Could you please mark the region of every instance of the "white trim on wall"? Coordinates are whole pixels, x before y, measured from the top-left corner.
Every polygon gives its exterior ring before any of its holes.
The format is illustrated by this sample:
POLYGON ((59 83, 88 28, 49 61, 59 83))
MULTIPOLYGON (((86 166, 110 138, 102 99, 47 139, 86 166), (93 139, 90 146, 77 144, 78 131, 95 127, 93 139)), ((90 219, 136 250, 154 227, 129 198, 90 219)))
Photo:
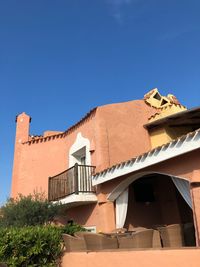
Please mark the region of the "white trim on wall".
POLYGON ((96 203, 97 201, 97 197, 95 193, 81 193, 77 194, 73 194, 69 195, 64 198, 60 200, 52 202, 55 203, 65 204, 72 205, 69 207, 76 206, 80 206, 81 204, 86 205, 84 204, 89 204, 96 203))
POLYGON ((80 163, 75 155, 76 155, 80 152, 85 154, 85 160, 86 160, 85 164, 87 165, 91 165, 90 145, 90 143, 89 139, 83 137, 80 131, 77 135, 76 139, 74 143, 71 147, 69 151, 69 168, 73 166, 74 166, 75 163, 80 163))

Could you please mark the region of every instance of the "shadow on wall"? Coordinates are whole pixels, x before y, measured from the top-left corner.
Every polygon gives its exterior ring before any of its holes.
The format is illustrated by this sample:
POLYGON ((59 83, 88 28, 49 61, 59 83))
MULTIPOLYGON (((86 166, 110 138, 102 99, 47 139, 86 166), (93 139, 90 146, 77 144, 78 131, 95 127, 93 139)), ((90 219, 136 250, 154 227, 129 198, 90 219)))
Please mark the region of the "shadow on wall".
POLYGON ((66 224, 70 221, 72 220, 76 223, 82 225, 86 225, 88 222, 91 215, 94 211, 96 206, 96 204, 87 204, 89 205, 85 205, 74 207, 69 209, 65 208, 63 211, 63 215, 59 216, 60 217, 55 218, 55 223, 58 224, 62 224, 62 225, 66 224))

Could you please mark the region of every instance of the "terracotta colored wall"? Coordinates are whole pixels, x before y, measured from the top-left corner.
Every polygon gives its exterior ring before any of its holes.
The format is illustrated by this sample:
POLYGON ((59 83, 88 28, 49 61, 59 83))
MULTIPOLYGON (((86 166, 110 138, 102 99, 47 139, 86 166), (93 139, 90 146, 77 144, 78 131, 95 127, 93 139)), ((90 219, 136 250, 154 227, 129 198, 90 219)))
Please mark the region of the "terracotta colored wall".
POLYGON ((88 204, 86 205, 79 206, 72 208, 68 209, 67 208, 65 212, 66 216, 66 222, 71 219, 75 221, 77 223, 84 226, 96 226, 98 222, 98 215, 99 217, 98 210, 98 205, 96 204, 88 204))
POLYGON ((83 226, 95 226, 98 233, 99 232, 109 232, 115 229, 115 218, 114 207, 113 209, 114 203, 112 202, 106 202, 104 203, 90 204, 77 206, 77 207, 68 208, 67 207, 63 213, 65 215, 60 218, 57 218, 59 223, 64 224, 65 224, 70 220, 72 220, 77 223, 83 226))
POLYGON ((22 143, 27 141, 29 137, 29 129, 30 117, 24 113, 23 112, 20 116, 16 117, 16 133, 15 142, 14 157, 13 166, 12 181, 11 196, 16 196, 16 193, 18 189, 18 184, 19 176, 20 170, 19 172, 20 164, 20 160, 22 149, 22 143))
POLYGON ((84 226, 96 226, 97 233, 98 232, 109 232, 115 229, 115 215, 113 205, 114 205, 111 201, 106 203, 89 204, 75 207, 74 208, 66 209, 65 214, 65 222, 66 224, 68 220, 72 219, 77 223, 84 226))
POLYGON ((100 147, 97 154, 97 171, 101 170, 120 162, 131 158, 147 151, 151 148, 150 139, 148 133, 143 126, 147 122, 149 117, 157 111, 148 105, 142 100, 137 100, 123 103, 108 105, 99 108, 97 114, 96 128, 98 127, 96 134, 98 135, 96 146, 100 147), (105 157, 109 162, 109 166, 106 167, 101 157, 105 157), (100 152, 104 148, 107 155, 100 152))
MULTIPOLYGON (((44 191, 47 193, 48 189, 48 177, 53 176, 67 169, 69 162, 69 150, 73 143, 75 142, 78 132, 81 132, 83 137, 93 140, 94 138, 94 120, 90 119, 85 122, 81 127, 79 127, 64 137, 60 137, 58 136, 53 139, 40 141, 36 141, 30 144, 17 144, 17 140, 19 139, 21 135, 22 129, 17 133, 16 140, 14 161, 12 183, 12 196, 15 197, 19 192, 25 195, 31 193, 35 190, 44 191)), ((91 155, 92 165, 95 160, 93 155, 91 155)), ((27 138, 25 141, 28 141, 28 135, 27 138)))
POLYGON ((24 146, 24 148, 21 153, 19 168, 18 189, 17 191, 25 195, 33 192, 33 190, 44 191, 47 193, 48 189, 48 177, 52 176, 66 169, 67 165, 67 155, 64 149, 65 145, 64 139, 59 138, 51 141, 51 145, 50 147, 48 141, 37 144, 33 144, 24 146))
POLYGON ((100 267, 104 266, 109 267, 119 267, 123 266, 130 267, 166 267, 199 267, 200 257, 200 250, 195 248, 191 249, 182 249, 150 250, 126 251, 115 251, 93 252, 85 253, 83 252, 65 253, 62 263, 62 267, 81 267, 85 266, 90 267, 100 267))
MULTIPOLYGON (((30 117, 25 114, 20 114, 17 118, 17 126, 15 150, 12 183, 12 196, 15 197, 19 193, 26 195, 35 191, 48 191, 48 177, 53 176, 65 170, 69 167, 69 152, 70 148, 74 143, 79 132, 81 133, 83 137, 89 139, 92 147, 91 158, 91 164, 95 166, 97 172, 102 170, 114 164, 139 154, 150 149, 150 142, 147 131, 143 128, 143 124, 145 124, 150 116, 155 112, 155 109, 145 104, 144 100, 132 101, 124 103, 113 104, 100 107, 86 119, 72 129, 63 137, 58 135, 54 138, 49 138, 29 143, 21 144, 30 140, 29 135, 29 123, 30 117)), ((106 200, 105 193, 98 189, 98 204, 94 209, 88 206, 76 208, 72 208, 66 213, 77 221, 84 225, 95 224, 99 230, 109 231, 115 227, 115 221, 114 204, 106 200)), ((55 134, 51 131, 46 131, 45 136, 55 134)))
MULTIPOLYGON (((200 170, 200 150, 195 150, 195 151, 176 157, 166 161, 147 168, 145 170, 149 171, 153 171, 162 172, 170 175, 174 175, 180 177, 186 178, 190 180, 192 183, 193 177, 193 172, 196 170, 200 170)), ((199 182, 200 180, 200 175, 199 177, 199 182)))
POLYGON ((75 141, 78 133, 81 132, 82 136, 89 139, 93 149, 91 156, 92 165, 96 166, 97 172, 106 168, 114 164, 139 154, 150 149, 150 142, 147 131, 143 128, 143 124, 147 122, 148 118, 155 112, 155 109, 148 106, 142 99, 138 101, 132 101, 124 103, 113 104, 100 107, 91 115, 63 137, 60 137, 44 141, 35 141, 35 143, 27 144, 18 143, 18 139, 25 143, 29 138, 29 117, 25 114, 20 114, 17 119, 17 126, 15 150, 13 171, 12 184, 12 196, 16 196, 18 192, 25 194, 31 193, 35 189, 47 191, 47 187, 48 177, 59 173, 68 168, 69 164, 69 149, 75 141), (20 122, 22 118, 24 121, 20 122))

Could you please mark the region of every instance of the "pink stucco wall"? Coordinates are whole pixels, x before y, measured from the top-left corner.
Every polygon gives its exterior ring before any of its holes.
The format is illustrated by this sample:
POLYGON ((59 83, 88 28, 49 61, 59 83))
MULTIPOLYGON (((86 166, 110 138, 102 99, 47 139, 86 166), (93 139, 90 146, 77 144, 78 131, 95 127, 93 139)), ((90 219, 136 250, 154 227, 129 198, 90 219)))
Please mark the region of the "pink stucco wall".
MULTIPOLYGON (((14 162, 12 182, 12 196, 15 197, 19 192, 25 195, 31 193, 35 190, 44 191, 47 195, 48 187, 48 178, 57 174, 67 169, 69 165, 69 150, 72 145, 75 141, 79 129, 76 129, 72 132, 64 137, 59 136, 59 135, 54 138, 43 140, 36 141, 33 143, 18 144, 18 140, 20 139, 21 133, 23 129, 19 129, 21 131, 16 133, 16 151, 14 157, 14 162)), ((94 122, 92 119, 86 121, 81 127, 81 132, 83 136, 85 136, 91 140, 93 140, 94 136, 94 122)), ((20 124, 21 114, 18 118, 20 124)), ((28 142, 28 135, 26 140, 28 142)))
MULTIPOLYGON (((91 164, 95 166, 97 172, 129 158, 137 155, 150 149, 150 140, 147 132, 143 126, 151 115, 155 113, 155 109, 146 104, 143 100, 114 104, 99 107, 92 112, 84 119, 63 135, 58 134, 53 137, 36 139, 30 142, 29 129, 30 117, 24 113, 20 114, 17 118, 15 148, 12 181, 11 197, 16 197, 19 193, 26 195, 36 191, 48 193, 48 178, 57 174, 69 168, 69 150, 74 143, 79 132, 85 138, 89 139, 91 147, 91 164)), ((99 185, 97 189, 98 204, 82 206, 75 208, 71 208, 66 211, 67 216, 66 220, 72 218, 79 223, 87 226, 96 225, 98 230, 108 231, 115 228, 115 217, 114 204, 105 199, 106 194, 99 185)), ((45 131, 44 137, 54 135, 53 131, 45 131)))
POLYGON ((104 266, 109 267, 119 267, 123 266, 130 267, 153 267, 157 266, 160 267, 199 267, 200 259, 200 249, 192 248, 190 249, 169 249, 155 250, 121 251, 112 251, 92 252, 86 253, 82 252, 66 253, 65 254, 62 261, 62 267, 81 267, 85 266, 90 267, 100 267, 104 266))
POLYGON ((142 126, 147 122, 149 117, 157 111, 148 105, 142 100, 136 100, 123 103, 113 104, 103 106, 98 108, 96 116, 96 146, 98 147, 96 155, 96 160, 97 172, 125 160, 127 160, 149 150, 151 147, 150 139, 147 130, 142 126), (107 162, 104 160, 107 159, 107 162))
POLYGON ((155 109, 150 107, 142 100, 123 103, 106 105, 98 108, 88 118, 84 120, 70 131, 61 137, 59 135, 54 138, 45 139, 29 143, 25 143, 29 140, 29 123, 30 117, 24 113, 20 114, 17 118, 16 138, 12 182, 12 189, 11 196, 15 197, 19 193, 26 194, 31 193, 35 190, 41 190, 47 192, 48 178, 65 170, 69 167, 69 150, 75 141, 79 131, 83 137, 90 140, 90 144, 95 148, 91 155, 92 165, 96 166, 96 171, 100 171, 115 164, 146 151, 150 149, 150 141, 147 132, 143 126, 151 115, 155 113, 155 109))

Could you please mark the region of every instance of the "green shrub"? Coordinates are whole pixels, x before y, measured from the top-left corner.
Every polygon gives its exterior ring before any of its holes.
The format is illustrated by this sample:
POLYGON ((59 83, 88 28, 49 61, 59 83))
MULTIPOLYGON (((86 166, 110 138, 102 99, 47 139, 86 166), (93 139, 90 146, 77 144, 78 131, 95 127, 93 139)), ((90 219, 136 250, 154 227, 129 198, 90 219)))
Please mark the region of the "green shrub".
POLYGON ((81 231, 87 231, 86 229, 81 226, 77 224, 73 223, 74 224, 68 224, 64 226, 62 226, 62 233, 66 233, 70 235, 74 235, 74 233, 81 231))
POLYGON ((0 262, 5 262, 11 267, 32 267, 36 266, 41 267, 49 267, 58 266, 59 260, 62 255, 64 247, 63 242, 61 237, 62 233, 73 234, 77 231, 82 231, 84 230, 81 226, 75 224, 57 227, 49 225, 45 226, 12 227, 4 228, 4 227, 0 229, 0 262))
POLYGON ((45 198, 43 194, 36 194, 32 195, 25 196, 19 195, 19 197, 15 199, 9 199, 5 205, 0 209, 0 226, 8 227, 9 226, 14 226, 21 227, 26 226, 41 225, 49 222, 53 220, 54 216, 58 214, 61 206, 58 204, 54 204, 50 202, 45 198))
POLYGON ((61 232, 61 228, 49 226, 34 226, 36 227, 13 228, 13 227, 1 229, 0 238, 0 260, 7 263, 10 267, 27 266, 56 266, 56 260, 61 256, 62 252, 61 232))
POLYGON ((59 214, 61 209, 61 205, 56 205, 47 201, 42 194, 36 194, 32 195, 26 196, 19 195, 18 199, 9 199, 5 205, 0 210, 0 262, 5 262, 11 267, 49 267, 58 266, 60 258, 63 252, 64 246, 62 239, 62 233, 66 233, 72 235, 78 231, 82 231, 86 230, 79 225, 73 223, 63 226, 53 226, 49 224, 55 216, 59 214))

